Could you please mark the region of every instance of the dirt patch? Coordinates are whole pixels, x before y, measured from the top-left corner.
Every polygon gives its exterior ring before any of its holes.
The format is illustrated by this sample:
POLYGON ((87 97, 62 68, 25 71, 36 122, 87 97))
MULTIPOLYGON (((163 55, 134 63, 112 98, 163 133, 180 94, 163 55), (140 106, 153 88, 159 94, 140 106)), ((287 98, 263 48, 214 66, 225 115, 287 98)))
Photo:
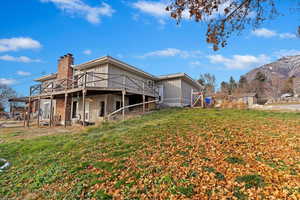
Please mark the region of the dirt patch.
POLYGON ((300 110, 300 104, 275 104, 271 105, 261 105, 253 106, 253 109, 264 110, 282 111, 293 112, 299 112, 300 110))
POLYGON ((0 128, 0 143, 3 143, 11 141, 22 140, 27 139, 31 139, 36 137, 53 135, 66 134, 70 133, 71 134, 77 133, 83 130, 84 129, 80 126, 74 126, 65 128, 63 127, 41 127, 39 128, 35 126, 31 126, 30 128, 24 127, 14 127, 0 128))

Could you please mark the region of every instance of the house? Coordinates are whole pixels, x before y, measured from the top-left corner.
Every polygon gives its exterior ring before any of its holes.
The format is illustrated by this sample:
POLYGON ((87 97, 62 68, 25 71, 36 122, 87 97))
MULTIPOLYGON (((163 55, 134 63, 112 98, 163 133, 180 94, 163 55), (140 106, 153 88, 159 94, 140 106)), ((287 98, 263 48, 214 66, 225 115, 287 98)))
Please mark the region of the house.
POLYGON ((74 66, 74 59, 72 54, 68 54, 58 59, 58 69, 56 73, 43 76, 34 80, 40 83, 31 87, 29 99, 30 104, 37 101, 38 110, 38 124, 41 121, 49 121, 50 125, 58 124, 89 123, 93 123, 122 112, 123 117, 128 112, 134 109, 139 109, 144 112, 148 110, 154 109, 158 106, 189 106, 191 103, 191 91, 200 91, 202 87, 194 80, 185 73, 181 73, 162 76, 155 76, 135 67, 109 56, 103 57, 80 64, 74 66))
POLYGON ((17 120, 21 120, 25 118, 25 114, 28 109, 27 110, 26 105, 28 102, 28 98, 26 97, 17 97, 15 98, 11 98, 7 101, 10 103, 10 118, 17 120))
POLYGON ((235 94, 231 96, 231 99, 238 102, 243 103, 249 106, 252 106, 253 104, 257 104, 257 94, 255 93, 243 93, 239 94, 235 94))

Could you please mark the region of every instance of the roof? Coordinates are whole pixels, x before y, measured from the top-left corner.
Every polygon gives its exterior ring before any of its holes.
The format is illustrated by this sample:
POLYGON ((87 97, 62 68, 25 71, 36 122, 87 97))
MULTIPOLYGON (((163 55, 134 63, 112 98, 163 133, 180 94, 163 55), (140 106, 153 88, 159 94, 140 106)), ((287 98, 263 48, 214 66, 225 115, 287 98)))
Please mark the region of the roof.
POLYGON ((88 62, 77 65, 76 64, 73 68, 77 70, 87 69, 99 64, 103 64, 108 63, 113 64, 118 67, 138 74, 148 78, 156 80, 157 78, 154 76, 148 73, 133 66, 119 60, 111 57, 110 56, 106 56, 88 62))
POLYGON ((38 82, 45 81, 55 79, 57 77, 57 73, 53 73, 51 74, 45 75, 36 79, 34 80, 36 81, 40 81, 38 82))
POLYGON ((164 75, 158 76, 158 79, 161 80, 167 80, 171 79, 182 78, 189 82, 190 83, 194 86, 198 88, 202 88, 204 87, 188 75, 185 73, 176 73, 174 74, 164 75))
MULTIPOLYGON (((200 89, 202 86, 196 81, 186 74, 184 73, 178 73, 166 75, 158 76, 158 77, 146 72, 126 63, 115 58, 108 56, 104 56, 81 64, 75 65, 72 66, 74 70, 81 70, 88 69, 100 64, 107 64, 105 63, 115 64, 113 65, 122 69, 126 70, 150 79, 158 81, 160 80, 164 80, 178 78, 182 78, 194 86, 200 89)), ((57 77, 57 73, 51 73, 53 74, 45 75, 34 80, 39 82, 54 79, 57 77)))

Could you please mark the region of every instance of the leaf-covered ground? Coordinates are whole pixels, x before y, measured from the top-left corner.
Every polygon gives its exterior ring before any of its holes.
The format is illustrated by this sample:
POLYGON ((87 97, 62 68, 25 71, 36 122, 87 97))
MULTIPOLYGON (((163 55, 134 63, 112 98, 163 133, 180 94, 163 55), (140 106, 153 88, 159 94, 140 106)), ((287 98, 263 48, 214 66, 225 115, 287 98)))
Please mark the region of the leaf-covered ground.
POLYGON ((45 136, 21 141, 11 141, 0 145, 0 157, 12 161, 12 167, 0 175, 0 198, 23 199, 300 199, 300 113, 278 113, 258 111, 237 110, 171 109, 157 112, 139 118, 117 123, 108 123, 98 128, 91 128, 84 133, 68 135, 45 136))

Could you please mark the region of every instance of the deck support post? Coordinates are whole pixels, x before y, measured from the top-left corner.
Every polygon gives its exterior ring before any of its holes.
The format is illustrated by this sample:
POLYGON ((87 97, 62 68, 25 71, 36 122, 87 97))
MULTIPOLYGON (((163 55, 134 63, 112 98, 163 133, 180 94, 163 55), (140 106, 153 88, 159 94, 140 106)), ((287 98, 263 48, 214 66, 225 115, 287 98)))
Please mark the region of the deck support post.
POLYGON ((27 126, 29 129, 30 125, 30 116, 31 102, 31 98, 29 98, 28 106, 27 115, 27 126))
POLYGON ((124 90, 122 90, 122 108, 123 106, 122 113, 122 117, 124 121, 125 119, 125 95, 126 91, 124 90))
POLYGON ((40 127, 40 109, 41 97, 39 97, 38 100, 38 111, 37 122, 37 126, 40 127))
POLYGON ((25 129, 26 126, 26 118, 27 116, 26 111, 27 110, 23 111, 23 118, 24 116, 23 125, 25 129))
POLYGON ((10 107, 10 116, 14 117, 13 110, 13 106, 11 102, 9 103, 10 107))
POLYGON ((190 104, 191 102, 191 107, 193 107, 193 87, 191 90, 191 101, 190 104))
POLYGON ((50 120, 49 125, 50 127, 53 126, 53 97, 51 94, 50 101, 50 120))
POLYGON ((86 89, 82 90, 82 95, 83 95, 82 99, 83 109, 83 116, 82 114, 83 118, 83 127, 85 127, 85 123, 86 119, 85 114, 86 104, 85 106, 86 101, 85 98, 86 94, 86 90, 84 90, 86 89))
POLYGON ((145 84, 143 81, 143 113, 145 113, 145 84))
POLYGON ((67 103, 68 93, 65 93, 64 109, 64 126, 66 129, 67 125, 67 103))

